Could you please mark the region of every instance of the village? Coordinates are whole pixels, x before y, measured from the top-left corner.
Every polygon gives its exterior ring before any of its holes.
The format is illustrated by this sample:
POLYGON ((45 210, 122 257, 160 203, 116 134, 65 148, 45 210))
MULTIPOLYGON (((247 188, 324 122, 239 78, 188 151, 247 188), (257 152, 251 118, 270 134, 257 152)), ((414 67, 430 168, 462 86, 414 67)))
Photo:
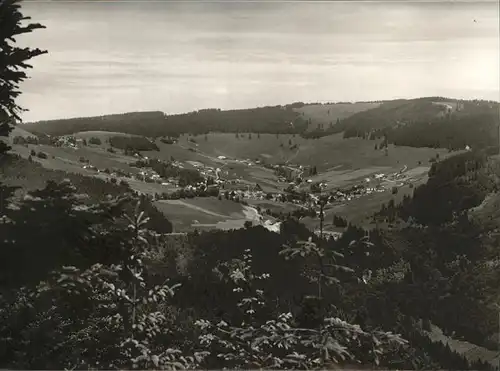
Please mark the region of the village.
MULTIPOLYGON (((179 161, 172 158, 165 162, 143 155, 139 151, 127 154, 132 156, 137 160, 129 164, 130 170, 119 168, 99 168, 84 157, 79 158, 82 168, 87 171, 97 174, 113 182, 129 183, 131 181, 143 183, 154 183, 161 186, 156 192, 146 192, 150 198, 158 201, 163 200, 202 197, 214 197, 223 198, 244 204, 256 206, 261 216, 260 224, 267 228, 276 229, 278 221, 291 215, 301 218, 306 216, 318 218, 321 209, 341 205, 374 193, 389 192, 396 194, 399 188, 406 185, 412 187, 415 180, 409 173, 406 165, 399 171, 387 174, 377 173, 353 181, 349 186, 335 187, 320 175, 314 167, 306 167, 290 163, 280 164, 263 163, 259 160, 241 159, 232 159, 225 156, 217 156, 218 167, 205 164, 199 161, 179 161), (231 175, 229 171, 234 166, 259 167, 272 170, 277 180, 278 190, 273 192, 265 192, 259 184, 250 182, 242 176, 231 175), (282 213, 258 207, 259 201, 296 206, 295 212, 282 213), (154 169, 156 167, 164 176, 154 169)), ((66 136, 51 138, 51 145, 76 149, 89 144, 83 139, 66 136)), ((332 232, 330 237, 339 238, 339 232, 332 232)), ((140 187, 134 187, 138 193, 144 193, 140 187)), ((113 147, 108 147, 107 152, 114 152, 113 147)))

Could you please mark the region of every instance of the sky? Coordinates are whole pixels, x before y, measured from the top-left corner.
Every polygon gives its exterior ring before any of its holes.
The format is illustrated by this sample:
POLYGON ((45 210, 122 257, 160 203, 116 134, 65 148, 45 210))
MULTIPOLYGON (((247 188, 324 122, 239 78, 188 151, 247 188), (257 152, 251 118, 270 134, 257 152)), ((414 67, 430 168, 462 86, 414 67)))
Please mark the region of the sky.
POLYGON ((153 1, 97 0, 91 1, 23 1, 22 12, 47 28, 18 38, 19 45, 47 49, 49 53, 32 60, 31 78, 22 85, 19 103, 28 110, 23 116, 24 121, 90 116, 135 111, 159 110, 171 114, 206 108, 230 109, 303 102, 359 101, 430 96, 443 96, 455 98, 500 100, 500 67, 499 2, 459 1, 322 1, 153 1))

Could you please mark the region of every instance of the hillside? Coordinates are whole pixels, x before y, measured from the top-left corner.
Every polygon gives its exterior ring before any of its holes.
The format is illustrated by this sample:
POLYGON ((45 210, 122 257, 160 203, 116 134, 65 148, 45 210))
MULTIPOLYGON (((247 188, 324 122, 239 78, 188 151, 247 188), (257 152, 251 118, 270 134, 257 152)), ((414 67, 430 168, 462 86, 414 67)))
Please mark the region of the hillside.
POLYGON ((106 142, 111 137, 137 137, 140 135, 128 134, 123 132, 101 131, 84 131, 80 132, 72 133, 71 136, 73 136, 78 139, 84 139, 88 140, 92 138, 98 138, 102 140, 100 141, 106 142))
POLYGON ((46 134, 52 136, 68 135, 86 131, 107 131, 143 135, 145 130, 153 131, 157 128, 162 126, 166 116, 161 112, 130 112, 132 113, 117 114, 94 117, 68 118, 69 119, 40 121, 35 123, 27 123, 22 125, 23 129, 30 132, 38 134, 46 134))
MULTIPOLYGON (((48 169, 110 181, 125 181, 133 190, 153 196, 179 191, 180 187, 166 178, 145 180, 143 174, 144 169, 134 166, 140 156, 165 163, 175 162, 187 172, 200 172, 206 176, 215 176, 214 169, 219 168, 229 190, 254 188, 257 184, 265 193, 281 193, 289 186, 289 182, 279 177, 274 168, 278 164, 299 169, 300 165, 305 178, 314 183, 323 182, 326 192, 356 184, 366 184, 365 178, 381 173, 388 174, 400 171, 405 165, 409 172, 420 169, 423 175, 429 168, 429 160, 434 157, 446 158, 449 154, 445 151, 426 148, 399 147, 390 145, 387 153, 373 148, 375 142, 358 138, 343 139, 341 134, 328 136, 318 139, 305 139, 297 135, 283 134, 243 134, 213 133, 195 136, 181 135, 175 143, 167 144, 158 139, 154 143, 158 150, 134 152, 126 148, 111 147, 115 138, 146 141, 143 137, 115 132, 91 131, 64 137, 57 145, 29 143, 13 145, 13 151, 27 160, 32 153, 32 161, 48 169), (312 176, 306 172, 313 165, 319 173, 312 176), (39 158, 39 153, 46 154, 48 158, 39 158)), ((193 220, 197 220, 206 226, 197 225, 197 229, 224 228, 224 224, 240 228, 245 220, 241 213, 228 216, 223 212, 224 203, 218 202, 205 209, 219 216, 215 220, 211 214, 203 223, 199 209, 189 208, 185 205, 170 204, 168 200, 159 206, 173 222, 176 231, 192 230, 195 226, 193 220), (225 219, 219 215, 226 215, 225 219)), ((380 205, 391 197, 390 190, 384 193, 378 193, 366 196, 343 205, 338 205, 327 211, 329 226, 333 213, 368 227, 371 214, 379 209, 380 205)), ((285 216, 298 208, 293 203, 279 203, 271 209, 285 216)), ((317 229, 318 220, 314 218, 303 220, 310 229, 317 229)), ((29 174, 25 171, 15 185, 22 185, 28 182, 29 174)), ((310 183, 303 183, 300 188, 304 192, 309 192, 310 183)), ((413 192, 408 186, 401 190, 400 195, 413 192)), ((44 177, 40 177, 40 182, 34 182, 38 187, 42 186, 44 177)), ((419 179, 420 175, 413 178, 412 182, 419 179)), ((10 142, 17 137, 10 137, 10 142)))
POLYGON ((25 138, 36 136, 32 132, 28 131, 21 125, 15 125, 17 126, 13 126, 13 129, 10 134, 9 138, 7 138, 7 141, 12 142, 12 138, 19 136, 25 138))
POLYGON ((156 207, 171 221, 176 232, 182 232, 191 231, 194 229, 201 230, 219 229, 226 230, 243 228, 245 221, 258 221, 258 215, 255 211, 248 207, 236 202, 223 199, 219 200, 213 196, 208 198, 198 198, 186 200, 166 200, 157 202, 156 207))
POLYGON ((295 111, 300 113, 308 123, 307 131, 313 131, 318 130, 323 131, 337 124, 337 120, 342 120, 354 114, 374 108, 378 107, 380 103, 355 102, 353 103, 337 103, 315 104, 305 104, 300 107, 294 108, 295 111))
POLYGON ((488 112, 460 116, 453 114, 448 118, 443 118, 428 122, 416 123, 389 129, 385 133, 389 142, 399 145, 406 145, 414 147, 422 147, 445 148, 453 150, 462 149, 468 146, 472 148, 487 148, 491 147, 493 153, 498 153, 499 137, 499 127, 500 123, 498 109, 488 109, 488 112))
MULTIPOLYGON (((209 254, 205 249, 223 245, 265 244, 267 249, 275 244, 274 239, 285 239, 288 232, 273 233, 260 240, 260 233, 271 233, 248 227, 248 222, 263 226, 262 220, 274 225, 277 231, 291 228, 304 235, 319 229, 319 218, 312 216, 302 217, 296 226, 288 228, 287 215, 294 215, 304 207, 291 201, 279 199, 252 199, 251 193, 242 200, 226 195, 230 189, 247 189, 258 183, 266 191, 286 195, 287 182, 280 181, 273 171, 262 164, 288 163, 291 168, 302 164, 309 166, 317 160, 318 174, 305 176, 312 181, 325 184, 324 193, 356 185, 377 188, 375 175, 384 174, 385 191, 369 193, 328 205, 325 210, 325 231, 340 236, 334 247, 341 252, 352 239, 360 238, 371 229, 377 252, 366 258, 355 254, 347 256, 347 262, 359 271, 371 266, 381 272, 397 264, 399 257, 414 267, 405 280, 416 280, 413 284, 405 281, 384 286, 370 286, 378 300, 390 300, 392 311, 417 318, 427 316, 447 332, 455 330, 469 342, 491 348, 491 343, 479 339, 495 336, 491 326, 493 313, 484 307, 481 301, 490 302, 494 296, 493 290, 479 292, 481 278, 492 280, 496 277, 489 270, 483 271, 484 249, 477 249, 475 242, 478 232, 475 226, 461 220, 459 225, 449 224, 454 214, 470 207, 483 208, 482 218, 497 203, 487 204, 488 196, 495 188, 490 179, 495 169, 485 166, 486 156, 476 152, 449 153, 444 150, 389 145, 387 152, 374 149, 380 141, 357 138, 344 139, 342 134, 326 136, 319 139, 307 139, 291 134, 243 134, 212 133, 197 136, 181 135, 176 143, 168 144, 155 140, 159 151, 144 151, 143 156, 168 160, 172 158, 186 168, 206 171, 211 167, 220 167, 224 178, 237 181, 235 185, 228 183, 218 197, 197 197, 186 193, 178 198, 159 199, 151 203, 151 213, 156 214, 154 228, 165 224, 175 232, 190 232, 196 229, 203 239, 195 243, 201 254, 209 254), (407 220, 410 216, 428 227, 422 230, 410 223, 388 222, 395 225, 384 231, 383 223, 373 223, 372 215, 384 203, 385 218, 407 220), (456 255, 461 253, 474 260, 474 266, 463 272, 448 271, 456 255), (448 318, 436 303, 447 308, 455 307, 458 300, 464 305, 455 318, 448 318), (457 292, 466 291, 465 281, 475 282, 467 293, 476 299, 467 301, 457 292), (448 278, 449 286, 440 281, 437 287, 432 286, 435 278, 427 270, 448 278), (353 224, 346 227, 335 226, 335 215, 353 224), (472 325, 463 324, 466 313, 474 313, 472 325), (391 180, 390 174, 399 173, 405 164, 404 177, 391 180), (237 238, 241 233, 248 233, 244 243, 237 238), (418 252, 433 249, 435 256, 418 252), (378 234, 384 234, 389 240, 378 240, 378 234), (423 258, 425 268, 418 268, 423 258), (394 187, 398 188, 398 193, 390 192, 394 187)), ((79 139, 101 138, 101 145, 52 146, 40 144, 13 144, 13 151, 27 158, 31 149, 48 153, 47 159, 18 160, 15 166, 3 166, 2 178, 8 185, 25 187, 23 192, 42 188, 46 180, 70 178, 78 190, 88 192, 92 201, 102 200, 106 193, 113 194, 129 188, 154 196, 161 193, 177 192, 177 186, 144 182, 137 177, 141 169, 131 166, 138 158, 119 150, 110 154, 108 140, 113 137, 132 138, 121 133, 92 132, 74 134, 79 139), (99 168, 107 166, 136 176, 131 178, 115 174, 97 173, 84 167, 81 156, 99 168)), ((343 306, 363 307, 358 289, 347 284, 345 288, 350 294, 343 306)), ((388 329, 397 324, 386 316, 373 314, 374 320, 383 322, 388 329)), ((187 286, 182 300, 193 300, 192 288, 187 286)), ((201 274, 197 267, 182 265, 187 272, 201 274)), ((495 240, 483 236, 481 242, 494 247, 495 240)), ((370 301, 366 306, 374 313, 379 303, 370 301)), ((183 260, 187 254, 184 247, 176 246, 183 260)), ((310 185, 304 182, 299 188, 308 193, 310 185)), ((485 222, 484 234, 492 228, 485 222)), ((201 297, 194 302, 213 300, 201 297)), ((201 260, 215 258, 211 253, 201 260)), ((224 309, 225 303, 213 304, 224 309)), ((197 259, 190 257, 191 265, 197 259)))
MULTIPOLYGON (((0 190, 2 186, 13 187, 15 191, 16 199, 21 200, 30 192, 36 191, 42 189, 50 182, 58 183, 68 180, 74 185, 76 191, 87 196, 81 198, 88 204, 107 200, 109 196, 118 197, 135 191, 125 182, 113 182, 108 178, 101 178, 92 176, 91 172, 84 173, 80 173, 66 169, 57 169, 57 167, 46 167, 47 163, 42 160, 39 162, 26 160, 26 159, 16 155, 10 155, 0 158, 0 190)), ((143 198, 143 204, 152 220, 147 225, 161 233, 170 232, 172 229, 172 225, 161 212, 159 212, 147 198, 143 198)))
POLYGON ((396 100, 385 102, 377 107, 369 110, 357 113, 342 121, 342 125, 346 131, 346 136, 351 136, 351 133, 356 133, 358 132, 367 133, 373 130, 381 129, 387 126, 392 126, 402 122, 410 122, 432 120, 439 116, 446 108, 443 106, 434 103, 438 98, 418 98, 420 99, 402 100, 396 100))
POLYGON ((376 108, 354 114, 341 122, 345 138, 354 137, 386 137, 390 143, 415 147, 432 147, 436 148, 461 149, 468 145, 474 148, 483 148, 491 146, 498 146, 498 127, 500 123, 500 106, 497 102, 481 101, 462 101, 443 98, 432 97, 409 100, 403 100, 386 102, 376 108))
POLYGON ((50 135, 66 135, 84 131, 109 131, 140 135, 148 137, 176 136, 182 133, 202 134, 212 131, 219 132, 228 132, 299 133, 305 130, 306 124, 299 114, 289 107, 276 106, 247 109, 222 111, 218 109, 209 109, 177 115, 167 115, 162 112, 139 112, 84 118, 73 118, 61 120, 42 121, 34 123, 24 124, 23 128, 28 131, 36 133, 42 133, 50 135))
MULTIPOLYGON (((419 162, 425 164, 437 154, 444 156, 447 152, 446 150, 425 148, 416 148, 391 145, 386 155, 384 151, 374 148, 379 141, 364 140, 360 138, 354 138, 344 139, 342 134, 331 135, 316 139, 306 139, 298 135, 282 134, 278 135, 249 133, 236 136, 235 134, 211 133, 207 135, 193 137, 183 136, 179 138, 178 146, 194 149, 198 155, 204 154, 213 157, 224 156, 229 158, 257 160, 271 164, 286 163, 307 166, 316 166, 322 172, 335 167, 347 170, 353 170, 376 166, 402 167, 406 164, 410 166, 417 166, 419 162)), ((158 145, 167 153, 174 150, 177 145, 158 145)), ((155 156, 151 151, 148 155, 155 156)))
POLYGON ((360 137, 367 138, 387 138, 388 142, 402 146, 444 148, 455 150, 464 148, 468 145, 474 148, 484 148, 498 145, 499 104, 487 101, 467 101, 438 97, 427 97, 415 99, 404 99, 372 103, 365 102, 321 104, 311 104, 297 103, 281 106, 234 110, 207 109, 178 115, 167 115, 161 112, 139 112, 84 118, 44 121, 22 125, 22 129, 29 132, 54 136, 66 135, 87 132, 111 132, 137 135, 150 138, 170 136, 177 137, 183 134, 200 135, 210 133, 297 134, 306 139, 314 139, 342 133, 344 138, 360 137))
POLYGON ((227 132, 298 133, 314 130, 321 126, 322 130, 336 123, 338 119, 343 119, 355 113, 377 107, 379 103, 348 103, 314 104, 295 103, 287 106, 263 107, 235 110, 206 109, 177 115, 168 115, 161 112, 135 112, 94 117, 76 118, 42 121, 24 124, 24 129, 30 132, 52 135, 66 135, 89 131, 110 131, 141 135, 149 137, 168 136, 184 133, 201 134, 209 132, 227 132))

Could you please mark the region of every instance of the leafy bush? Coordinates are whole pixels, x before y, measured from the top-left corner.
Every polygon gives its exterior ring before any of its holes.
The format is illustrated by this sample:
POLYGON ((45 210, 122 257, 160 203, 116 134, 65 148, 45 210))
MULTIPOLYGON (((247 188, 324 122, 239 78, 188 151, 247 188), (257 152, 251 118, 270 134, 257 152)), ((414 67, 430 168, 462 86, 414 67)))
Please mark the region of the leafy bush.
POLYGON ((144 228, 148 221, 137 205, 133 216, 124 215, 115 220, 119 226, 124 220, 129 222, 122 231, 128 241, 118 262, 110 265, 96 264, 84 270, 70 266, 60 268, 51 278, 32 289, 27 288, 19 290, 11 300, 3 298, 0 310, 0 341, 4 348, 8 367, 29 369, 94 368, 103 367, 111 369, 156 368, 176 369, 197 367, 198 362, 195 356, 185 356, 177 349, 164 346, 166 318, 162 311, 164 304, 173 295, 177 285, 160 285, 150 286, 146 277, 146 268, 143 262, 151 252, 151 233, 144 228), (9 335, 14 330, 17 336, 13 339, 9 335), (31 342, 35 337, 41 342, 31 342))
MULTIPOLYGON (((280 313, 277 318, 261 320, 257 315, 267 304, 261 282, 270 279, 271 275, 264 273, 257 276, 252 270, 252 257, 250 250, 246 250, 243 259, 230 261, 226 266, 228 277, 234 284, 233 292, 241 294, 241 298, 237 305, 243 316, 242 324, 229 324, 223 321, 215 323, 205 320, 198 320, 195 324, 201 329, 200 344, 211 354, 206 359, 208 363, 206 367, 277 369, 321 369, 346 362, 358 362, 378 364, 380 360, 380 355, 393 347, 397 347, 405 343, 399 336, 380 331, 366 332, 356 325, 350 324, 338 318, 325 318, 322 325, 316 329, 298 327, 291 313, 280 313)), ((295 250, 291 250, 290 254, 295 255, 295 250)))
POLYGON ((37 157, 41 159, 47 159, 48 157, 49 156, 45 153, 40 151, 40 152, 37 153, 37 157))

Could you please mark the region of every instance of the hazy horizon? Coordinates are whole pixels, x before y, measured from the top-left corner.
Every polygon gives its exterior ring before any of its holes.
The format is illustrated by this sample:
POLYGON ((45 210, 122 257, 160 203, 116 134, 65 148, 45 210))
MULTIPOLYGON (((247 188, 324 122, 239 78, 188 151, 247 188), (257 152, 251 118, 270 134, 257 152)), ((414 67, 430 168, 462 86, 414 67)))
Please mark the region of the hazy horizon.
POLYGON ((233 109, 303 102, 366 101, 439 96, 461 99, 482 99, 498 101, 500 88, 499 59, 500 48, 498 3, 488 2, 294 2, 120 2, 40 2, 23 2, 23 12, 48 28, 19 38, 20 45, 47 49, 50 53, 33 60, 33 70, 27 71, 32 78, 22 85, 21 105, 31 111, 23 115, 25 121, 88 116, 136 111, 163 111, 170 114, 209 108, 233 109))

